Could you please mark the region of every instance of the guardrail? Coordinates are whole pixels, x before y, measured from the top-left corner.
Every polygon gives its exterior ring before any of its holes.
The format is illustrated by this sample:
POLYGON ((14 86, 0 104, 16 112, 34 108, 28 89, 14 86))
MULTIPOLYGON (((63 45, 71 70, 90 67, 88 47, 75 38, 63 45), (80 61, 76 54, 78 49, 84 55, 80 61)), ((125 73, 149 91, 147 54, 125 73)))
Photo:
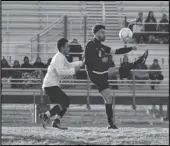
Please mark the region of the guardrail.
MULTIPOLYGON (((127 80, 128 83, 123 83, 121 82, 125 80, 109 80, 110 85, 122 85, 127 86, 132 85, 133 101, 133 105, 135 105, 136 97, 137 94, 140 93, 146 93, 141 91, 140 92, 136 90, 136 86, 140 85, 141 86, 152 85, 168 87, 169 85, 168 80, 161 84, 153 84, 158 81, 144 80, 135 80, 134 73, 133 75, 133 79, 131 80, 127 80), (138 82, 146 82, 145 84, 143 83, 144 84, 138 82), (118 82, 116 83, 111 83, 113 82, 118 82), (148 83, 151 82, 150 84, 148 83)), ((25 84, 25 82, 14 82, 10 83, 10 81, 40 81, 37 83, 33 83, 29 82, 28 84, 36 84, 41 86, 42 87, 43 79, 44 77, 42 73, 48 69, 36 68, 2 68, 2 70, 8 70, 12 71, 13 70, 30 71, 42 71, 40 72, 41 74, 40 79, 14 79, 10 78, 9 77, 8 82, 5 83, 6 80, 4 79, 2 79, 3 83, 6 84, 25 84)), ((70 83, 62 82, 61 83, 61 85, 73 85, 86 86, 87 100, 87 106, 91 105, 90 104, 90 99, 89 101, 91 89, 91 85, 95 85, 89 80, 91 79, 88 78, 84 80, 74 79, 63 79, 62 81, 67 81, 70 83)), ((39 90, 40 90, 39 92, 41 95, 41 100, 43 104, 43 91, 41 87, 39 90)), ((141 71, 139 72, 146 72, 146 70, 131 70, 132 72, 136 71, 135 72, 141 71)), ((165 93, 165 91, 163 90, 159 90, 158 92, 154 91, 156 93, 160 93, 158 94, 165 93)), ((169 72, 169 69, 163 69, 165 70, 160 70, 163 72, 169 72)), ((161 71, 159 70, 147 70, 147 72, 157 71, 161 71)), ((86 69, 81 69, 81 71, 86 71, 86 69)), ((168 89, 164 89, 167 90, 168 93, 168 89)))

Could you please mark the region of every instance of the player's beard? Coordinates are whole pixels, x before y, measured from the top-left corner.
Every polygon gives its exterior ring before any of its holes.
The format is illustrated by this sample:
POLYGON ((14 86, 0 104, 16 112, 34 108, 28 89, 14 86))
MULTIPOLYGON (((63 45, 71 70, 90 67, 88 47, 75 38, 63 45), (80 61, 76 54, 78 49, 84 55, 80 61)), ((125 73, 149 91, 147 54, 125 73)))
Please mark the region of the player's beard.
POLYGON ((99 36, 100 41, 105 41, 105 36, 101 37, 99 36))

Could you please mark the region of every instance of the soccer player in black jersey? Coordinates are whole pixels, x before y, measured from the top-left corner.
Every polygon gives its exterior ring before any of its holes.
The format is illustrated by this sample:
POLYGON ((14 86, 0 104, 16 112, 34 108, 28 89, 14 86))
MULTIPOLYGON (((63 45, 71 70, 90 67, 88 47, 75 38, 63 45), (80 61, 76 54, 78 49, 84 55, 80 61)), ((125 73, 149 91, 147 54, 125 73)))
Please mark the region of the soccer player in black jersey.
POLYGON ((94 39, 88 42, 86 46, 85 53, 85 62, 89 78, 98 88, 104 100, 105 104, 106 112, 108 120, 108 129, 117 129, 117 127, 113 121, 113 117, 112 100, 112 95, 111 95, 109 87, 108 82, 109 77, 119 74, 121 78, 125 78, 130 70, 135 68, 138 64, 144 63, 148 55, 148 50, 146 50, 144 54, 136 61, 120 67, 108 67, 107 62, 108 64, 108 55, 113 54, 123 54, 138 49, 135 47, 130 47, 115 49, 109 47, 101 43, 101 42, 105 41, 105 26, 101 25, 95 25, 93 28, 94 39))

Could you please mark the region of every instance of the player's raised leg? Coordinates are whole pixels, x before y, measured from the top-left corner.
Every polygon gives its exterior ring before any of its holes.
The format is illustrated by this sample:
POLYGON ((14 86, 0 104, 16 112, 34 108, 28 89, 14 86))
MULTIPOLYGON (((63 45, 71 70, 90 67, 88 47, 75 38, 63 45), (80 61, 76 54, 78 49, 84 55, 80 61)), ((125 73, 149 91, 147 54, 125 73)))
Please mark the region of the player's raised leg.
POLYGON ((120 67, 112 67, 108 69, 108 73, 109 77, 115 76, 115 75, 119 74, 121 78, 126 78, 128 76, 127 71, 128 73, 131 69, 135 69, 137 65, 145 62, 148 56, 148 50, 146 50, 144 54, 137 59, 137 60, 132 63, 130 63, 126 65, 124 65, 120 67))

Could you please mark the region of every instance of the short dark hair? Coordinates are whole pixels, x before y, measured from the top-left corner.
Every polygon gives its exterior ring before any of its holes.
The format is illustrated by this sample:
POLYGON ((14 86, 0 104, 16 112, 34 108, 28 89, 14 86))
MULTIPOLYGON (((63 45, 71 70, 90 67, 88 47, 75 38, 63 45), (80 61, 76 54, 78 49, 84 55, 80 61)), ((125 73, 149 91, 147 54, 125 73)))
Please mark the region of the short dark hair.
POLYGON ((154 59, 154 62, 158 62, 158 59, 154 59))
POLYGON ((57 44, 58 50, 61 51, 61 47, 64 47, 65 45, 68 41, 67 39, 63 38, 59 40, 57 44))
POLYGON ((103 25, 96 24, 93 28, 92 30, 93 34, 94 34, 101 29, 105 29, 105 26, 103 25))

